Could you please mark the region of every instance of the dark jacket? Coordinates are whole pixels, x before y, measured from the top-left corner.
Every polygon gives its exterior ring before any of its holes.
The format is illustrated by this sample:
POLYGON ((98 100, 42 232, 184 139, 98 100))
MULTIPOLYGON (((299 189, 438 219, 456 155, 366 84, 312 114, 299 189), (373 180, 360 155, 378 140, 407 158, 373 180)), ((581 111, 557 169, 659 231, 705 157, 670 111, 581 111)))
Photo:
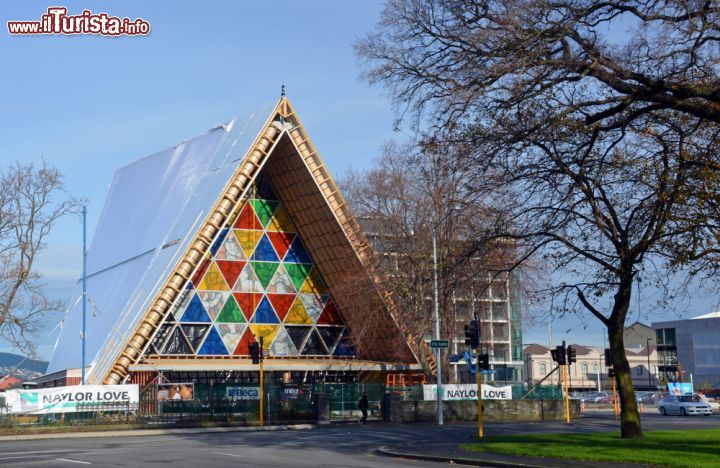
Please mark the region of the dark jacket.
POLYGON ((361 410, 367 410, 369 405, 368 403, 368 399, 366 395, 363 395, 359 401, 358 402, 358 408, 361 410))

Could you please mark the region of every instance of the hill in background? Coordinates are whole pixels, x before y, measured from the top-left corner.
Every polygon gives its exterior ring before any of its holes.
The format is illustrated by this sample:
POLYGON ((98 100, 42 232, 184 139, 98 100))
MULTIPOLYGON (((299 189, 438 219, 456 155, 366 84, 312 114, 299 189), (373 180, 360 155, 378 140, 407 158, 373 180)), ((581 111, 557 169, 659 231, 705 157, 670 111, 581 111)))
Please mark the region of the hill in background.
POLYGON ((20 355, 0 352, 0 376, 8 374, 26 378, 45 373, 48 365, 47 361, 36 360, 30 359, 20 355))

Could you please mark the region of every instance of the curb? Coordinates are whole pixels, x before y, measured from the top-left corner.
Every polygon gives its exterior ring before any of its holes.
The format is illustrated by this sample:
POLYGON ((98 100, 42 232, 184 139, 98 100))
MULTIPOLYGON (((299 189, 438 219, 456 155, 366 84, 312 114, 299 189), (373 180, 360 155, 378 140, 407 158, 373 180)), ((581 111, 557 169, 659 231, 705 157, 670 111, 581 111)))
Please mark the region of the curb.
POLYGON ((0 442, 5 441, 16 441, 46 439, 81 438, 120 437, 169 435, 193 433, 194 434, 203 433, 243 432, 266 431, 297 430, 304 430, 313 429, 317 426, 313 424, 298 424, 296 425, 280 425, 259 427, 249 426, 227 427, 203 427, 168 429, 148 429, 122 430, 98 432, 89 431, 85 432, 64 432, 37 434, 24 434, 0 436, 0 442))
POLYGON ((458 464, 474 466, 479 466, 503 468, 511 467, 530 468, 545 468, 549 465, 538 465, 514 462, 506 462, 477 459, 458 457, 447 457, 407 452, 400 452, 394 451, 385 447, 381 447, 376 449, 375 453, 382 456, 407 459, 412 460, 426 461, 458 464))

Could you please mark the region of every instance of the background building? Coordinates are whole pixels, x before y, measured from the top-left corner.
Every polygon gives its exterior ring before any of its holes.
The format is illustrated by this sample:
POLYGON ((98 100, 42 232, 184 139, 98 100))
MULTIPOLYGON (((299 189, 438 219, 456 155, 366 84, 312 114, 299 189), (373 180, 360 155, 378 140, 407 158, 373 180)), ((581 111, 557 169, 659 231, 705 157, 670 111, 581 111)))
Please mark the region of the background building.
POLYGON ((692 381, 697 389, 701 386, 716 388, 720 387, 720 312, 714 312, 689 319, 673 321, 656 322, 651 325, 656 333, 659 361, 659 371, 660 377, 664 382, 692 381))

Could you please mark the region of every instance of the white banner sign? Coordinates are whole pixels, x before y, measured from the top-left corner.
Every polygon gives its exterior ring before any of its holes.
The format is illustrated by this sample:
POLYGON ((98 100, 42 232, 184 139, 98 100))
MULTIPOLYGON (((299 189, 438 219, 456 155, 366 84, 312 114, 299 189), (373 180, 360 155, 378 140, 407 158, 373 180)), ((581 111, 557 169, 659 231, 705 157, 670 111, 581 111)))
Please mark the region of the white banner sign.
MULTIPOLYGON (((443 400, 447 401, 452 400, 477 400, 477 384, 448 384, 442 386, 443 400)), ((482 384, 482 400, 508 400, 512 399, 512 386, 496 387, 482 384)), ((423 385, 423 390, 424 400, 436 400, 437 390, 436 385, 423 385)))
POLYGON ((232 387, 228 386, 230 387, 226 387, 226 398, 233 400, 260 400, 259 391, 259 387, 252 387, 248 386, 238 387, 232 387))
POLYGON ((133 405, 139 403, 139 392, 138 385, 98 385, 70 386, 31 390, 6 390, 6 404, 9 408, 9 414, 37 414, 66 413, 88 411, 96 411, 100 409, 107 409, 111 406, 133 405))

